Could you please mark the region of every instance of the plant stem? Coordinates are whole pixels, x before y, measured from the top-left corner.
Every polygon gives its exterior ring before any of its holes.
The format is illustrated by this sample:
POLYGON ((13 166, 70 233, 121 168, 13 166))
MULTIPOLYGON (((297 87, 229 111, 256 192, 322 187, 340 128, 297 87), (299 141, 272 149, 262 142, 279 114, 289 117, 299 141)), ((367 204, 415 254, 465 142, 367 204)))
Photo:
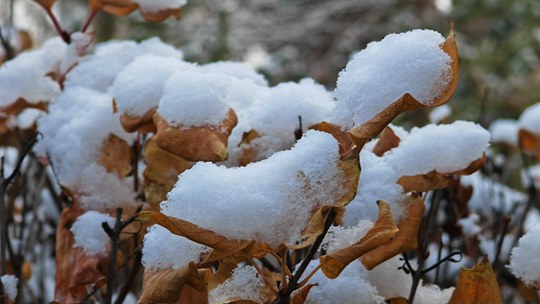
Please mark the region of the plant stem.
POLYGON ((90 13, 81 30, 82 33, 86 33, 91 23, 99 11, 98 9, 92 9, 90 13))

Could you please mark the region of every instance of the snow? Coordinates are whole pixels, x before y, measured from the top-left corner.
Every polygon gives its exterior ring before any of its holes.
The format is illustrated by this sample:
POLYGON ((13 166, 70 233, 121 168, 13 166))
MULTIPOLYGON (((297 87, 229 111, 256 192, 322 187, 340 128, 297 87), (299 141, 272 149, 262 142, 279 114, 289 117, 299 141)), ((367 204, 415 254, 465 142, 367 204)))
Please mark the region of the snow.
MULTIPOLYGON (((359 261, 355 261, 345 268, 338 278, 330 280, 320 270, 309 280, 309 284, 317 283, 320 286, 314 286, 310 291, 306 300, 306 304, 366 304, 385 303, 383 297, 379 295, 375 287, 369 281, 367 277, 367 270, 359 261)), ((312 261, 304 273, 304 277, 316 267, 317 261, 312 261)))
POLYGON ((471 213, 468 217, 460 219, 459 219, 457 223, 461 228, 466 238, 468 239, 481 232, 482 228, 478 225, 479 223, 480 217, 479 215, 475 213, 471 213))
POLYGON ((158 12, 162 10, 172 9, 179 8, 187 4, 187 0, 134 0, 132 1, 136 3, 139 5, 140 9, 146 12, 158 12))
POLYGON ((356 243, 367 234, 367 232, 374 226, 373 222, 366 220, 362 220, 355 226, 348 227, 338 226, 332 226, 329 230, 323 241, 322 246, 328 254, 351 246, 356 243))
POLYGON ((60 63, 62 62, 66 49, 66 44, 58 37, 46 41, 40 49, 22 53, 13 59, 3 64, 0 68, 0 107, 8 106, 19 98, 22 98, 30 103, 37 103, 41 101, 49 101, 55 98, 61 91, 58 83, 46 75, 49 73, 56 72, 60 63))
POLYGON ((258 274, 256 270, 253 266, 244 266, 242 267, 237 267, 233 272, 231 277, 221 284, 209 292, 208 299, 209 304, 227 303, 240 299, 250 301, 257 303, 265 303, 264 287, 265 287, 263 279, 258 274))
POLYGON ((4 275, 0 277, 4 290, 10 300, 15 301, 18 293, 17 285, 18 283, 18 279, 16 276, 12 275, 4 275))
POLYGON ((329 134, 316 131, 308 131, 291 150, 276 153, 268 159, 250 164, 245 167, 228 168, 210 163, 199 162, 192 168, 182 173, 173 189, 168 193, 167 200, 161 203, 161 210, 164 214, 183 219, 232 239, 241 240, 259 240, 276 247, 282 243, 293 243, 298 241, 302 230, 310 217, 311 211, 321 206, 334 203, 335 197, 340 197, 343 193, 342 184, 344 177, 338 166, 339 155, 337 141, 329 134))
POLYGON ((239 79, 247 79, 251 80, 256 84, 262 86, 267 86, 268 83, 264 76, 260 74, 249 64, 245 62, 220 61, 206 64, 202 66, 202 71, 208 73, 216 73, 223 74, 239 79))
POLYGON ((157 56, 174 58, 179 59, 183 58, 182 52, 169 45, 165 44, 158 38, 151 38, 139 43, 128 41, 111 41, 99 44, 95 47, 95 54, 86 56, 67 75, 64 83, 65 87, 80 86, 101 92, 106 92, 113 83, 118 73, 122 71, 130 62, 138 56, 146 54, 153 54, 157 56))
POLYGON ((518 123, 518 128, 523 129, 535 134, 540 134, 540 103, 537 103, 530 106, 524 110, 519 118, 518 123))
POLYGON ((410 94, 422 104, 429 105, 433 100, 442 95, 451 77, 451 58, 439 47, 445 40, 439 33, 431 30, 415 30, 404 33, 387 35, 382 41, 369 43, 365 49, 354 55, 353 59, 349 62, 344 70, 340 72, 334 95, 339 102, 330 116, 330 121, 346 128, 350 128, 361 125, 375 116, 406 93, 410 94))
POLYGON ((171 75, 167 81, 163 90, 163 94, 159 102, 158 113, 167 121, 169 125, 176 126, 181 125, 185 127, 218 126, 225 118, 229 109, 227 102, 227 95, 230 84, 230 78, 222 74, 218 74, 202 73, 194 71, 188 72, 177 72, 171 75))
POLYGON ((144 241, 142 262, 145 267, 156 270, 173 269, 179 269, 191 262, 199 263, 202 255, 211 251, 211 248, 201 245, 181 236, 174 235, 166 229, 158 225, 152 225, 144 237, 144 241))
POLYGON ((121 114, 126 114, 132 116, 142 116, 149 110, 158 106, 167 79, 176 71, 185 71, 195 68, 192 64, 182 61, 177 58, 166 57, 162 57, 152 54, 148 54, 137 57, 118 74, 111 88, 111 94, 115 99, 118 109, 121 114))
POLYGON ((119 122, 119 115, 112 113, 111 96, 80 87, 74 87, 66 89, 49 109, 49 114, 38 121, 38 130, 43 136, 34 148, 40 156, 48 156, 53 164, 60 183, 81 195, 81 204, 84 209, 93 209, 100 210, 113 209, 118 206, 126 207, 135 205, 131 178, 119 179, 117 175, 107 172, 105 168, 98 164, 101 148, 105 140, 112 134, 131 143, 133 135, 127 134, 122 128, 119 122))
POLYGON ((428 117, 431 123, 434 124, 438 124, 449 117, 452 113, 452 110, 450 106, 446 104, 443 105, 435 108, 429 113, 428 117))
POLYGON ((101 213, 94 211, 88 211, 81 215, 77 219, 70 229, 74 236, 75 242, 74 247, 82 247, 85 251, 91 255, 106 255, 108 246, 110 242, 109 238, 102 227, 102 223, 108 223, 109 227, 113 228, 115 224, 115 219, 107 214, 101 213))
POLYGON ((540 274, 538 270, 540 267, 540 259, 538 259, 537 255, 540 250, 540 225, 538 224, 519 239, 518 245, 514 248, 512 250, 510 258, 510 269, 512 273, 529 285, 534 284, 537 286, 540 284, 540 274))
POLYGON ((489 125, 489 129, 491 136, 492 142, 497 143, 505 143, 509 145, 516 146, 518 143, 518 126, 516 121, 512 119, 497 119, 489 125))
MULTIPOLYGON (((381 295, 386 299, 398 297, 408 298, 412 282, 412 276, 397 268, 403 266, 403 261, 399 261, 399 255, 381 264, 372 270, 367 275, 369 280, 377 289, 380 295, 381 295)), ((454 289, 453 287, 442 290, 437 285, 424 285, 422 280, 421 280, 415 296, 414 304, 444 304, 448 303, 454 289)))

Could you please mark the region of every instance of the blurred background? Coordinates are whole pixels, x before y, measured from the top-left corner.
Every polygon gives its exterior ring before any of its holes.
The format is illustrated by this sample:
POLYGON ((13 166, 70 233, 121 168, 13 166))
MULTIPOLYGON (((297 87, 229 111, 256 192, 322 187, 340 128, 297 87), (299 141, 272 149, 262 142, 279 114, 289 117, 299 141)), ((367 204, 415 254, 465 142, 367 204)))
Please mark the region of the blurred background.
MULTIPOLYGON (((389 33, 419 28, 433 29, 446 35, 453 19, 457 34, 460 57, 460 82, 456 96, 450 104, 456 118, 471 120, 487 125, 496 118, 516 118, 524 108, 538 100, 540 73, 540 5, 539 1, 515 0, 419 0, 411 1, 389 0, 295 0, 225 0, 219 1, 199 0, 189 2, 182 12, 182 19, 156 24, 146 23, 136 11, 128 17, 117 17, 105 14, 98 15, 93 25, 98 41, 113 39, 141 39, 157 36, 183 50, 187 59, 201 63, 220 60, 244 60, 253 64, 274 84, 284 81, 297 80, 309 76, 333 90, 339 71, 344 68, 351 54, 362 49, 371 41, 379 40, 389 33)), ((28 31, 34 46, 38 46, 46 39, 57 34, 42 8, 30 0, 0 0, 0 22, 3 36, 8 36, 16 30, 28 31)), ((63 27, 69 31, 80 30, 88 14, 88 0, 57 0, 54 9, 63 27)), ((425 119, 426 113, 412 113, 420 120, 425 119)), ((403 117, 408 121, 412 117, 403 117)))

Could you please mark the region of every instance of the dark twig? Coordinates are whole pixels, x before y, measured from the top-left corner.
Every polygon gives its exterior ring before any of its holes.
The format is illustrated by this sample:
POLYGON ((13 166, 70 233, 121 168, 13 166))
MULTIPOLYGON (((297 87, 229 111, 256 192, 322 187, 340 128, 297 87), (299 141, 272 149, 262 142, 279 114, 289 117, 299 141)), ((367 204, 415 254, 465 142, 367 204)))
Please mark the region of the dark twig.
POLYGON ((500 237, 497 243, 496 252, 492 266, 496 269, 498 268, 497 265, 498 265, 501 253, 504 240, 507 232, 508 232, 509 224, 511 220, 512 219, 508 216, 503 216, 501 219, 502 226, 501 228, 500 237))
POLYGON ((305 271, 307 267, 318 250, 324 238, 335 219, 337 214, 332 208, 325 217, 325 225, 323 231, 317 238, 310 248, 307 254, 291 280, 288 283, 285 289, 280 289, 278 293, 279 297, 274 301, 274 304, 282 304, 289 303, 290 299, 290 295, 295 291, 298 286, 298 282, 301 277, 305 271))
POLYGON ((441 259, 431 266, 430 266, 426 268, 422 269, 421 274, 425 274, 437 268, 442 264, 449 261, 450 262, 457 263, 461 261, 463 256, 461 251, 456 251, 451 253, 445 257, 441 259), (455 256, 459 254, 459 259, 454 259, 454 255, 455 256))
POLYGON ((46 12, 53 24, 55 29, 59 35, 66 44, 70 44, 71 43, 71 39, 70 35, 67 32, 63 30, 58 20, 51 10, 46 8, 44 8, 46 12))
POLYGON ((82 33, 86 33, 86 32, 91 24, 91 23, 99 11, 98 9, 92 9, 90 13, 81 30, 82 33))

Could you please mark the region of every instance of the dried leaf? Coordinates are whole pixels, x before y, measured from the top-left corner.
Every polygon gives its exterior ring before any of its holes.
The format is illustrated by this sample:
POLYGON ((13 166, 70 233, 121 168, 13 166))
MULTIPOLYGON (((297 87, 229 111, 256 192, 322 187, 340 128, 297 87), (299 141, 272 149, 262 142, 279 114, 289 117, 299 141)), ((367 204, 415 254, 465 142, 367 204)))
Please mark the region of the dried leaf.
POLYGON ((154 12, 150 12, 139 9, 141 14, 146 21, 151 22, 158 23, 163 21, 170 17, 174 17, 177 20, 181 19, 180 18, 181 10, 180 8, 169 8, 171 9, 166 9, 154 12))
POLYGON ((386 152, 390 150, 399 146, 400 140, 400 139, 394 132, 391 127, 385 127, 381 133, 377 142, 373 149, 373 153, 378 156, 380 157, 381 156, 386 152))
POLYGON ((250 146, 251 142, 256 139, 260 138, 260 134, 254 129, 252 129, 248 132, 243 132, 241 142, 237 146, 242 147, 242 151, 239 157, 239 165, 244 166, 254 161, 255 161, 255 156, 256 152, 254 147, 250 146))
POLYGON ((267 247, 254 241, 240 240, 231 240, 212 231, 200 227, 194 224, 184 220, 166 216, 160 212, 146 211, 138 214, 137 217, 140 220, 160 225, 167 229, 174 234, 183 236, 197 243, 205 245, 225 254, 236 254, 240 253, 248 256, 263 257, 266 253, 267 247))
POLYGON ((381 112, 367 122, 350 130, 349 133, 353 141, 358 148, 362 148, 364 144, 378 134, 396 117, 401 113, 426 107, 434 107, 442 105, 449 101, 454 94, 457 86, 458 76, 458 63, 457 48, 455 38, 455 34, 452 27, 449 35, 441 46, 442 50, 448 54, 452 60, 451 67, 451 80, 441 96, 432 101, 428 106, 420 103, 411 95, 407 93, 393 103, 381 112))
POLYGON ((489 304, 502 303, 502 300, 499 287, 497 283, 496 275, 493 270, 487 258, 485 257, 471 269, 462 268, 460 272, 456 288, 453 293, 448 304, 471 304, 482 303, 489 304))
POLYGON ((153 117, 156 111, 155 109, 148 110, 143 116, 131 116, 126 114, 120 115, 120 121, 122 126, 126 132, 134 132, 138 131, 144 134, 149 133, 155 133, 157 129, 153 121, 153 117))
POLYGON ((520 129, 518 132, 519 144, 522 149, 529 152, 534 153, 535 156, 537 160, 540 160, 540 135, 538 135, 529 131, 524 129, 520 129))
POLYGON ((422 198, 414 192, 409 198, 409 205, 405 215, 398 226, 399 230, 396 234, 393 240, 363 255, 360 259, 364 266, 369 270, 398 254, 416 249, 417 245, 417 237, 422 218, 425 208, 422 198))
POLYGON ((291 299, 291 304, 304 304, 307 298, 312 287, 320 285, 316 283, 317 284, 308 284, 302 288, 294 292, 291 299))
POLYGON ((397 297, 389 299, 386 302, 389 304, 407 304, 409 303, 408 300, 402 297, 397 297))
POLYGON ((2 106, 0 106, 0 113, 3 113, 9 116, 15 116, 27 109, 31 108, 40 110, 45 111, 47 110, 47 105, 43 102, 33 103, 29 103, 25 100, 21 98, 18 98, 17 100, 10 104, 2 106))
POLYGON ((110 134, 105 142, 101 148, 101 154, 99 162, 105 169, 109 172, 115 173, 119 178, 123 178, 129 174, 131 170, 131 165, 133 154, 130 145, 124 140, 113 134, 110 134))
POLYGON ((421 192, 426 192, 435 189, 440 189, 445 188, 457 182, 454 178, 457 175, 468 175, 473 173, 483 167, 485 160, 485 154, 479 159, 474 161, 470 164, 466 168, 448 173, 440 173, 434 170, 425 174, 420 174, 412 176, 403 176, 398 179, 397 183, 402 186, 404 192, 410 192, 414 191, 421 192))
POLYGON ((393 217, 390 210, 390 206, 385 201, 379 201, 378 204, 379 208, 379 212, 377 220, 375 224, 362 239, 349 247, 340 250, 324 256, 320 257, 321 268, 323 272, 328 278, 333 279, 337 278, 342 271, 352 262, 368 252, 387 243, 392 240, 397 233, 398 229, 394 223, 393 217))
POLYGON ((52 7, 55 2, 55 0, 33 0, 36 2, 44 8, 49 11, 53 8, 52 7))
POLYGON ((196 289, 206 289, 206 283, 194 263, 191 263, 179 269, 168 269, 160 271, 154 271, 146 270, 144 276, 142 293, 138 302, 139 304, 152 303, 177 303, 184 288, 188 284, 196 289))
POLYGON ((237 123, 237 117, 231 108, 224 120, 218 126, 208 126, 188 128, 181 126, 172 127, 157 112, 154 116, 154 121, 157 126, 157 132, 155 139, 158 146, 165 150, 175 154, 189 161, 205 161, 220 162, 226 160, 227 156, 227 146, 228 138, 234 127, 237 123))
POLYGON ((356 146, 347 132, 343 130, 338 126, 334 124, 326 122, 322 122, 315 125, 310 128, 311 129, 316 130, 328 133, 332 135, 338 141, 339 145, 339 152, 342 159, 352 159, 357 158, 360 150, 356 146))

